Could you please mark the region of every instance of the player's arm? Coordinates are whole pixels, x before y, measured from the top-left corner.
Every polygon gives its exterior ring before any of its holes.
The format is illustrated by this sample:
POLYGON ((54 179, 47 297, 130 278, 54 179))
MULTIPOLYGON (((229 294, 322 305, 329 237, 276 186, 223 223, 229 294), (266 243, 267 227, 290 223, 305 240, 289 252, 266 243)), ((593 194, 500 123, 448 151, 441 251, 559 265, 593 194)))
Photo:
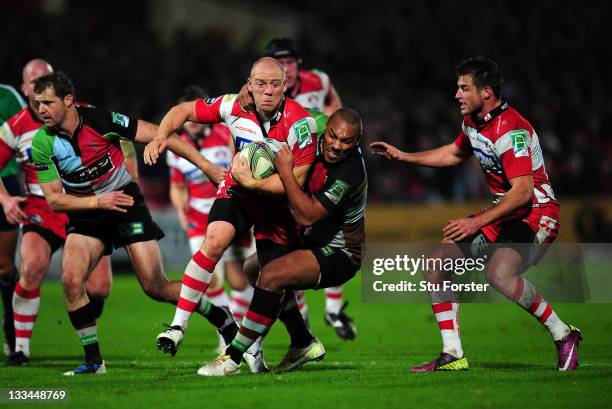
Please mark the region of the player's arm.
POLYGON ((97 209, 111 210, 123 213, 127 212, 126 208, 132 206, 134 202, 132 196, 126 194, 121 191, 108 192, 101 195, 85 196, 76 196, 64 193, 61 181, 59 179, 49 182, 41 182, 40 185, 47 201, 52 209, 57 212, 77 211, 81 211, 97 209))
MULTIPOLYGON (((199 168, 214 184, 219 184, 227 172, 224 168, 209 161, 201 155, 199 151, 176 135, 175 133, 171 133, 167 138, 164 146, 177 155, 184 158, 199 168)), ((156 162, 160 151, 156 147, 155 143, 160 127, 154 124, 142 120, 138 120, 138 127, 136 132, 135 141, 142 143, 148 143, 145 149, 144 157, 145 163, 152 165, 156 162)))
POLYGON ((333 113, 338 109, 342 107, 342 103, 338 94, 334 86, 330 84, 329 91, 325 101, 324 109, 324 113, 329 116, 333 113))
POLYGON ((379 141, 370 144, 372 153, 383 156, 390 160, 407 163, 420 166, 431 167, 446 167, 455 166, 463 162, 470 157, 471 152, 452 143, 430 150, 412 153, 408 152, 404 152, 385 142, 379 141))
POLYGON ((444 235, 444 239, 449 239, 455 241, 459 241, 475 233, 481 228, 503 219, 519 209, 529 206, 533 198, 534 181, 532 175, 524 175, 513 178, 509 180, 511 187, 498 204, 488 209, 478 216, 454 220, 450 220, 443 230, 444 235))
POLYGON ((121 138, 120 143, 122 152, 123 152, 126 168, 135 183, 139 182, 137 158, 136 150, 132 142, 122 139, 121 138))
POLYGON ((328 213, 324 206, 313 196, 305 192, 293 173, 293 155, 286 145, 275 156, 275 166, 289 201, 295 219, 301 226, 309 226, 322 219, 328 216, 328 213))

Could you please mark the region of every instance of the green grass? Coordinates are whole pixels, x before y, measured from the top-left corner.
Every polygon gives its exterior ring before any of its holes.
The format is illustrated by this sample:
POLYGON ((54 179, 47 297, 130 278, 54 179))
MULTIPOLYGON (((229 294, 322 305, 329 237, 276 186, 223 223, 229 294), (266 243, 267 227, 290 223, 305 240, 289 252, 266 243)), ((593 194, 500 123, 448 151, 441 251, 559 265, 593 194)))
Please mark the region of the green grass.
MULTIPOLYGON (((59 282, 46 282, 42 290, 42 308, 34 331, 31 366, 22 368, 0 367, 0 388, 66 388, 71 395, 68 404, 50 404, 57 407, 106 408, 139 407, 168 408, 196 407, 201 408, 373 408, 417 407, 422 408, 545 408, 612 407, 612 396, 606 392, 612 378, 612 322, 612 304, 567 304, 554 306, 562 318, 578 326, 584 333, 580 369, 572 373, 555 372, 555 350, 548 334, 536 321, 514 305, 467 304, 462 306, 460 317, 464 348, 470 364, 469 372, 409 374, 410 366, 430 360, 440 352, 440 338, 428 304, 361 304, 358 278, 348 285, 346 292, 351 304, 348 311, 355 319, 359 332, 355 342, 343 342, 322 322, 323 292, 308 292, 311 327, 327 349, 326 359, 291 373, 254 375, 244 372, 241 376, 218 379, 201 378, 194 374, 199 365, 214 358, 217 339, 211 327, 199 316, 194 316, 188 333, 179 353, 173 358, 155 349, 155 338, 163 323, 171 320, 175 308, 148 300, 132 276, 118 276, 98 327, 108 372, 105 376, 62 377, 61 372, 74 368, 82 360, 82 352, 65 311, 59 282)), ((274 327, 266 341, 265 350, 268 363, 273 365, 279 362, 286 350, 288 339, 281 324, 274 327)), ((6 406, 27 407, 23 404, 6 406)))

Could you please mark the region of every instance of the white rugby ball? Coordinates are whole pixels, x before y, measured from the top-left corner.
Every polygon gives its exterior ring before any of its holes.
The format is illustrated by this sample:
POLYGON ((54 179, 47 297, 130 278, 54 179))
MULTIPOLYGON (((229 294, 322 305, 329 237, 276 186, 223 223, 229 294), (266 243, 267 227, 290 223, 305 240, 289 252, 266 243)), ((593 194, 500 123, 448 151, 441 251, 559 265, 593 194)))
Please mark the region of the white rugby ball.
POLYGON ((268 177, 275 173, 274 160, 274 152, 268 144, 264 142, 251 142, 244 147, 240 152, 240 158, 244 160, 248 163, 254 178, 259 179, 263 179, 268 177))

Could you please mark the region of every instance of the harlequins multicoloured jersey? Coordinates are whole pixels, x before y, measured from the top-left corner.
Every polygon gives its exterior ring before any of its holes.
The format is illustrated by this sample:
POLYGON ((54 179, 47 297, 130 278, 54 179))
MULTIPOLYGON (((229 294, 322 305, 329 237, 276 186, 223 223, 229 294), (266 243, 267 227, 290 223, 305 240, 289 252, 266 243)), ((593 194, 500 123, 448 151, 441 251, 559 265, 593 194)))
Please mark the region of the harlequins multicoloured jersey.
POLYGON ((92 107, 77 107, 80 122, 72 137, 60 130, 43 126, 32 141, 32 155, 40 183, 46 183, 60 179, 67 193, 78 195, 100 194, 118 190, 132 181, 124 162, 124 156, 120 146, 120 138, 131 140, 135 139, 138 120, 116 112, 111 112, 92 107))

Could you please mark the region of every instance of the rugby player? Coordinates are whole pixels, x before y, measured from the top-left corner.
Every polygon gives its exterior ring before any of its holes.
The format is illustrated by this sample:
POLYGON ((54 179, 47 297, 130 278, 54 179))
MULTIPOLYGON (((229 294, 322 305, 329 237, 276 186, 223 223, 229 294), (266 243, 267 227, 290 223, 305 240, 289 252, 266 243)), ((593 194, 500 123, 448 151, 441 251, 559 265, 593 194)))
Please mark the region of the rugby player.
MULTIPOLYGON (((95 315, 92 305, 84 290, 84 286, 93 268, 103 255, 111 255, 113 248, 125 247, 140 284, 147 295, 156 300, 177 304, 181 285, 180 281, 169 281, 164 274, 157 241, 165 235, 152 219, 138 187, 127 172, 119 138, 140 142, 150 142, 158 131, 156 125, 115 112, 110 112, 92 107, 79 107, 74 104, 75 91, 71 82, 62 72, 41 76, 35 81, 34 98, 38 106, 38 112, 44 124, 32 140, 32 154, 41 188, 52 210, 66 212, 69 219, 62 263, 62 282, 69 316, 85 351, 85 363, 64 375, 96 374, 105 373, 106 369, 99 347, 95 315)), ((224 170, 206 160, 190 145, 173 135, 168 140, 170 149, 193 162, 213 181, 223 176, 224 170)), ((204 300, 197 308, 219 331, 236 325, 229 311, 204 300)))
MULTIPOLYGON (((246 232, 253 226, 259 263, 263 266, 290 251, 297 240, 297 227, 288 207, 282 183, 278 174, 262 179, 254 180, 247 186, 239 184, 231 175, 241 168, 248 170, 248 165, 242 164, 236 157, 228 174, 220 185, 209 215, 206 239, 201 248, 194 256, 186 268, 180 298, 171 327, 158 336, 158 342, 164 350, 175 351, 182 339, 193 309, 208 286, 215 267, 232 241, 246 232)), ((249 113, 242 110, 235 94, 221 97, 184 103, 173 107, 162 120, 157 138, 145 147, 145 163, 155 162, 159 154, 165 147, 167 136, 186 122, 213 123, 223 122, 229 127, 237 152, 252 141, 267 142, 276 152, 286 143, 294 153, 296 159, 293 171, 299 183, 303 185, 315 155, 316 125, 314 120, 301 105, 290 99, 285 98, 286 80, 283 66, 273 58, 263 57, 253 64, 247 83, 255 102, 255 112, 249 113)), ((256 287, 254 293, 267 291, 256 287)))
MULTIPOLYGON (((24 174, 26 198, 13 193, 0 181, 0 202, 10 222, 21 224, 22 238, 20 244, 20 276, 14 292, 11 296, 17 339, 15 349, 7 359, 7 365, 28 365, 30 354, 30 341, 33 329, 40 308, 40 288, 49 268, 51 256, 63 243, 66 237, 65 228, 68 219, 65 214, 52 211, 44 198, 31 157, 32 141, 33 137, 43 124, 36 111, 37 105, 34 100, 34 82, 41 76, 51 73, 53 69, 49 63, 41 59, 35 59, 28 62, 23 69, 23 83, 21 88, 29 104, 5 122, 0 129, 0 168, 4 167, 11 159, 16 158, 24 174)), ((86 286, 97 318, 101 315, 104 302, 109 293, 112 281, 110 259, 104 258, 97 264, 86 286)), ((133 172, 137 171, 134 158, 131 159, 133 172)), ((127 146, 134 150, 129 142, 127 146)))
MULTIPOLYGON (((168 151, 166 159, 170 172, 170 199, 176 211, 180 223, 187 234, 192 255, 200 249, 205 237, 209 212, 216 195, 216 187, 200 170, 187 160, 168 151)), ((244 305, 248 306, 251 300, 252 288, 242 273, 241 262, 255 251, 252 236, 249 231, 244 237, 238 239, 225 253, 222 261, 217 264, 210 285, 205 294, 209 301, 216 305, 229 307, 237 321, 241 320, 245 311, 244 305), (231 287, 231 301, 224 290, 224 281, 226 277, 231 287)), ((225 168, 229 168, 234 154, 234 150, 229 129, 223 124, 208 125, 187 121, 183 127, 182 139, 197 149, 209 161, 225 168)), ((208 98, 199 86, 192 85, 186 88, 178 103, 193 101, 199 98, 208 98)), ((226 344, 221 336, 218 351, 224 351, 226 344)))
MULTIPOLYGON (((479 162, 489 189, 495 197, 492 207, 468 217, 449 221, 443 229, 443 244, 436 252, 435 257, 468 257, 481 255, 472 253, 472 249, 486 249, 488 243, 493 243, 485 275, 489 283, 506 297, 516 302, 545 326, 552 336, 558 355, 557 368, 563 372, 578 368, 580 330, 563 322, 530 282, 519 275, 542 255, 542 246, 536 247, 532 254, 514 243, 544 244, 553 242, 559 231, 559 204, 554 195, 551 183, 545 170, 543 156, 537 134, 529 122, 501 98, 502 77, 497 64, 489 58, 479 57, 463 61, 456 67, 457 87, 455 98, 464 117, 461 131, 453 143, 431 150, 413 153, 403 152, 384 142, 375 142, 370 145, 374 152, 392 160, 423 166, 438 167, 455 166, 465 161, 473 154, 479 162)), ((455 294, 449 295, 430 293, 434 313, 442 335, 443 349, 440 356, 426 365, 412 368, 412 372, 468 369, 468 362, 464 355, 459 335, 458 316, 459 304, 455 294)), ((425 278, 433 284, 452 279, 452 274, 440 271, 425 271, 425 278)))
MULTIPOLYGON (((286 96, 294 99, 312 113, 314 119, 326 121, 328 116, 342 106, 340 98, 327 74, 319 70, 299 69, 302 60, 300 51, 294 41, 288 38, 274 38, 266 47, 265 54, 278 60, 283 65, 287 78, 287 87, 286 96)), ((325 288, 325 308, 324 321, 333 327, 340 338, 346 340, 353 340, 356 336, 356 329, 351 318, 345 312, 348 302, 343 302, 343 286, 325 288)), ((239 101, 246 110, 252 109, 252 99, 244 85, 239 95, 239 101)), ((298 299, 298 304, 303 317, 307 320, 308 310, 303 291, 297 290, 295 292, 298 299)))
MULTIPOLYGON (((330 117, 324 134, 320 142, 320 151, 308 175, 306 193, 292 172, 294 158, 287 146, 275 154, 275 166, 285 189, 296 222, 305 227, 299 248, 262 266, 256 285, 257 289, 239 332, 225 353, 200 369, 198 373, 204 376, 226 376, 240 373, 239 365, 242 352, 260 336, 265 336, 279 314, 282 307, 283 290, 327 288, 343 284, 355 275, 360 266, 365 247, 364 221, 367 191, 367 175, 364 161, 358 147, 363 131, 361 118, 353 109, 341 108, 330 117)), ((288 352, 277 368, 283 371, 291 370, 310 361, 322 359, 325 353, 323 346, 302 324, 301 329, 294 328, 291 332, 291 345, 288 352)), ((284 307, 286 314, 293 306, 293 322, 300 323, 301 316, 294 303, 284 307)))

